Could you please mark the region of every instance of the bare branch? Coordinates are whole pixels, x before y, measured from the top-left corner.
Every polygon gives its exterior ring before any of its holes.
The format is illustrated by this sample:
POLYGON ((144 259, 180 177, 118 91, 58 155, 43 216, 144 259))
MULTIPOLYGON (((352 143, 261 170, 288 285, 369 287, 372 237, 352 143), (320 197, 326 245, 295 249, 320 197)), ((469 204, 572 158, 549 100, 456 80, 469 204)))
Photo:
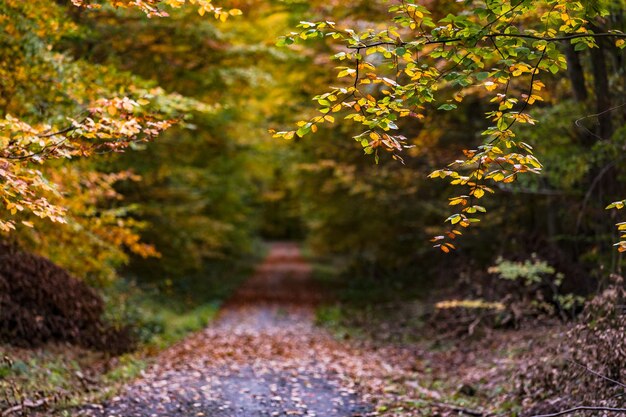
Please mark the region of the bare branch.
POLYGON ((550 414, 535 415, 531 417, 555 417, 559 416, 573 413, 579 411, 602 411, 613 412, 622 414, 626 413, 626 408, 622 408, 604 407, 600 406, 596 407, 592 406, 580 406, 550 414))
MULTIPOLYGON (((625 384, 621 382, 610 378, 597 372, 582 364, 572 360, 568 361, 584 369, 590 373, 599 377, 605 380, 615 384, 621 387, 626 388, 626 384, 625 384)), ((611 166, 613 165, 612 163, 611 166)))

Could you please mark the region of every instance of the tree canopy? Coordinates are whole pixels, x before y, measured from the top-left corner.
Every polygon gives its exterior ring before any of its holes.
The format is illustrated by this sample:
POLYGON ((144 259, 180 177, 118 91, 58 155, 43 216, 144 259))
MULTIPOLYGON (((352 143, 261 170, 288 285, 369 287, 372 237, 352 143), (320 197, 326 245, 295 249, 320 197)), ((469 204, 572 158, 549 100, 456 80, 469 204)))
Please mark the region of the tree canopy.
MULTIPOLYGON (((446 252, 456 248, 450 241, 472 224, 480 221, 475 214, 487 212, 479 200, 499 187, 506 187, 524 173, 540 173, 542 165, 532 152, 533 147, 516 131, 518 126, 538 122, 530 113, 531 106, 550 98, 541 79, 543 74, 554 76, 568 69, 568 56, 571 72, 575 70, 581 51, 591 50, 599 124, 598 140, 610 140, 614 132, 609 94, 604 52, 610 45, 622 50, 626 45, 626 36, 614 17, 622 12, 623 3, 573 2, 556 1, 490 1, 484 2, 464 1, 440 10, 431 10, 425 5, 403 1, 388 8, 391 21, 377 27, 355 28, 330 21, 300 22, 301 32, 293 32, 279 41, 280 46, 311 39, 331 39, 344 45, 332 58, 349 66, 338 66, 337 78, 350 80, 346 84, 314 97, 322 115, 298 123, 298 130, 277 132, 274 136, 289 139, 317 131, 319 124, 335 122, 332 113, 347 112, 344 118, 362 125, 364 130, 353 137, 367 154, 373 154, 378 163, 380 150, 390 153, 392 158, 402 161, 401 151, 414 146, 403 133, 399 119, 412 118, 422 122, 431 111, 454 111, 469 96, 477 96, 493 105, 485 114, 488 122, 480 134, 485 140, 474 148, 462 149, 462 153, 444 168, 433 171, 428 177, 447 179, 451 185, 462 187, 461 193, 449 199, 449 204, 460 209, 445 220, 453 226, 444 234, 434 237, 435 246, 446 252)), ((584 80, 573 79, 574 91, 585 89, 584 80)), ((620 241, 617 245, 620 251, 626 251, 626 242, 620 241)), ((619 207, 618 201, 608 208, 619 207)))
POLYGON ((429 251, 423 243, 430 239, 444 253, 458 248, 455 239, 481 220, 480 232, 468 238, 495 249, 503 238, 513 245, 529 237, 569 255, 594 252, 614 240, 619 251, 626 251, 625 223, 617 224, 618 236, 608 237, 606 208, 623 208, 619 157, 624 144, 623 69, 624 27, 622 2, 548 0, 433 2, 412 3, 407 1, 338 3, 286 1, 75 1, 7 1, 0 5, 3 59, 1 65, 2 214, 0 224, 5 235, 47 255, 81 275, 109 277, 132 257, 139 271, 159 265, 174 275, 199 268, 208 259, 225 259, 250 249, 255 236, 305 236, 319 251, 338 251, 379 264, 409 264, 429 251), (294 130, 279 130, 301 117, 294 130), (267 129, 288 143, 270 139, 267 129), (516 225, 533 231, 517 235, 516 225), (440 228, 439 215, 449 226, 440 228), (581 214, 560 213, 572 209, 581 214))

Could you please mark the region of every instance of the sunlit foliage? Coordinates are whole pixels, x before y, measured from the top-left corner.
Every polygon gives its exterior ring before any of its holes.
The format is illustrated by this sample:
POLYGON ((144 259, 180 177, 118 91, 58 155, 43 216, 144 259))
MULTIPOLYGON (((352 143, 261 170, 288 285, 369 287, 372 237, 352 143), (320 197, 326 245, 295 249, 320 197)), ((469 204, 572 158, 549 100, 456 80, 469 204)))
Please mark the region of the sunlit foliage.
POLYGON ((457 210, 445 220, 452 225, 447 232, 434 238, 435 246, 447 253, 456 248, 452 241, 472 224, 480 221, 476 214, 487 212, 480 199, 494 192, 496 187, 514 182, 520 174, 541 172, 542 165, 533 153, 532 148, 517 132, 519 125, 537 123, 529 111, 534 104, 544 101, 545 84, 541 79, 547 74, 555 75, 568 69, 563 43, 571 45, 573 53, 600 48, 599 41, 608 38, 616 48, 624 48, 626 35, 612 24, 610 13, 619 9, 610 4, 561 1, 498 1, 476 2, 468 0, 442 10, 431 10, 428 5, 399 1, 388 8, 390 19, 382 24, 363 27, 329 20, 299 23, 299 30, 281 38, 278 45, 289 45, 311 39, 326 39, 339 50, 332 58, 338 62, 337 73, 341 85, 314 97, 321 115, 299 122, 297 130, 276 132, 274 136, 290 139, 316 132, 321 124, 335 122, 335 112, 361 125, 364 129, 354 137, 366 154, 373 154, 377 163, 381 152, 390 153, 393 159, 403 160, 401 151, 412 146, 399 126, 399 120, 407 117, 421 121, 434 111, 455 111, 468 96, 478 95, 494 107, 485 113, 489 123, 481 133, 484 140, 478 147, 467 149, 445 168, 433 171, 429 177, 447 179, 451 185, 462 187, 461 193, 449 199, 449 204, 457 210))
MULTIPOLYGON (((151 82, 119 69, 116 65, 103 64, 74 55, 71 46, 85 41, 92 33, 83 23, 81 13, 105 13, 107 6, 102 8, 77 2, 65 5, 53 2, 37 1, 31 2, 7 1, 0 4, 0 49, 4 52, 0 68, 0 118, 0 175, 2 179, 0 229, 7 234, 19 227, 25 241, 37 242, 38 250, 54 258, 80 275, 112 276, 116 267, 127 260, 126 250, 142 256, 155 256, 159 253, 153 247, 139 242, 137 231, 141 223, 127 217, 131 210, 119 203, 121 196, 115 189, 115 184, 129 179, 138 180, 137 176, 127 169, 116 173, 83 160, 103 160, 102 154, 118 153, 151 141, 165 130, 187 118, 190 111, 199 114, 213 111, 213 106, 166 91, 151 82), (71 250, 72 246, 83 255, 77 258, 71 250), (54 228, 40 218, 58 224, 54 228)), ((221 9, 209 2, 192 2, 212 14, 225 21, 224 13, 230 16, 240 14, 237 9, 221 9)), ((158 2, 109 2, 116 7, 136 7, 149 14, 155 12, 158 2)), ((171 7, 181 7, 183 2, 169 2, 171 7)))

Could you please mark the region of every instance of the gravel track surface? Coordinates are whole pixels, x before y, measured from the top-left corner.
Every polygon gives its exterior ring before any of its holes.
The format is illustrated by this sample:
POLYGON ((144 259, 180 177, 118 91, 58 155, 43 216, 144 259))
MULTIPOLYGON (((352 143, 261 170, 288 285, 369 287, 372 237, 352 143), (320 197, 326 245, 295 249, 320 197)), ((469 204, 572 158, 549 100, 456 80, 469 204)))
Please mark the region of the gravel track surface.
POLYGON ((302 257, 298 246, 291 243, 273 243, 266 259, 257 269, 255 273, 223 308, 217 320, 204 330, 190 337, 162 353, 155 364, 118 396, 106 403, 90 405, 81 410, 80 415, 87 417, 177 417, 197 416, 218 417, 305 416, 332 417, 365 416, 372 411, 366 394, 360 393, 358 380, 366 376, 368 368, 380 366, 380 358, 365 354, 335 340, 325 331, 314 326, 314 308, 321 298, 311 279, 311 268, 302 257))

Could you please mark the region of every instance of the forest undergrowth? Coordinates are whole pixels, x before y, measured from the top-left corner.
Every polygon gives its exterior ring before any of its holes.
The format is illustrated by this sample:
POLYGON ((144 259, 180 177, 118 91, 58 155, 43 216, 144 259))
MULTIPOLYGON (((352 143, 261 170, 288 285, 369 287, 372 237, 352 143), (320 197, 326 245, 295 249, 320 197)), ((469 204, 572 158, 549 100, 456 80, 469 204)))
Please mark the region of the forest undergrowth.
MULTIPOLYGON (((507 298, 507 283, 488 294, 491 299, 476 298, 479 285, 465 286, 463 270, 451 275, 450 281, 457 282, 440 290, 426 290, 419 271, 403 276, 384 275, 380 278, 354 277, 358 270, 342 269, 332 259, 313 259, 316 282, 324 291, 327 299, 316 308, 316 324, 329 331, 338 342, 357 352, 381 352, 393 371, 378 370, 375 378, 361 381, 378 415, 399 417, 472 415, 479 416, 531 416, 556 412, 583 405, 602 408, 619 408, 623 403, 624 388, 620 381, 624 379, 624 314, 625 294, 622 277, 616 276, 574 316, 563 318, 539 285, 531 288, 526 296, 507 298)), ((139 350, 122 355, 85 349, 65 342, 49 343, 34 349, 3 346, 2 383, 4 409, 12 413, 70 416, 80 404, 109 401, 153 364, 161 352, 192 333, 202 331, 215 316, 220 305, 218 299, 202 304, 171 303, 175 298, 170 293, 168 307, 164 308, 164 298, 125 286, 119 293, 125 296, 126 312, 118 311, 117 321, 124 315, 128 324, 135 313, 133 328, 139 344, 139 350)), ((474 280, 494 289, 502 278, 492 272, 473 273, 474 280)), ((535 262, 535 268, 524 268, 524 273, 554 274, 535 262)))
POLYGON ((317 323, 331 331, 337 339, 381 346, 394 346, 413 351, 415 374, 390 376, 384 389, 387 395, 379 407, 381 414, 397 416, 421 415, 530 416, 558 413, 571 409, 568 414, 578 415, 575 408, 590 407, 591 415, 600 415, 607 410, 619 410, 626 401, 623 381, 626 373, 624 298, 626 294, 622 276, 614 275, 603 289, 587 303, 579 305, 580 312, 571 316, 562 317, 555 306, 546 305, 544 296, 534 288, 527 293, 534 297, 511 298, 505 287, 498 288, 497 278, 478 271, 471 275, 474 281, 471 289, 463 283, 463 271, 458 271, 450 280, 457 283, 440 290, 424 291, 417 274, 409 274, 405 277, 391 276, 386 279, 356 278, 353 272, 340 272, 327 267, 319 267, 316 274, 321 283, 336 288, 334 301, 318 307, 316 314, 317 323), (476 296, 476 288, 484 285, 493 291, 479 291, 497 301, 489 301, 476 296))

